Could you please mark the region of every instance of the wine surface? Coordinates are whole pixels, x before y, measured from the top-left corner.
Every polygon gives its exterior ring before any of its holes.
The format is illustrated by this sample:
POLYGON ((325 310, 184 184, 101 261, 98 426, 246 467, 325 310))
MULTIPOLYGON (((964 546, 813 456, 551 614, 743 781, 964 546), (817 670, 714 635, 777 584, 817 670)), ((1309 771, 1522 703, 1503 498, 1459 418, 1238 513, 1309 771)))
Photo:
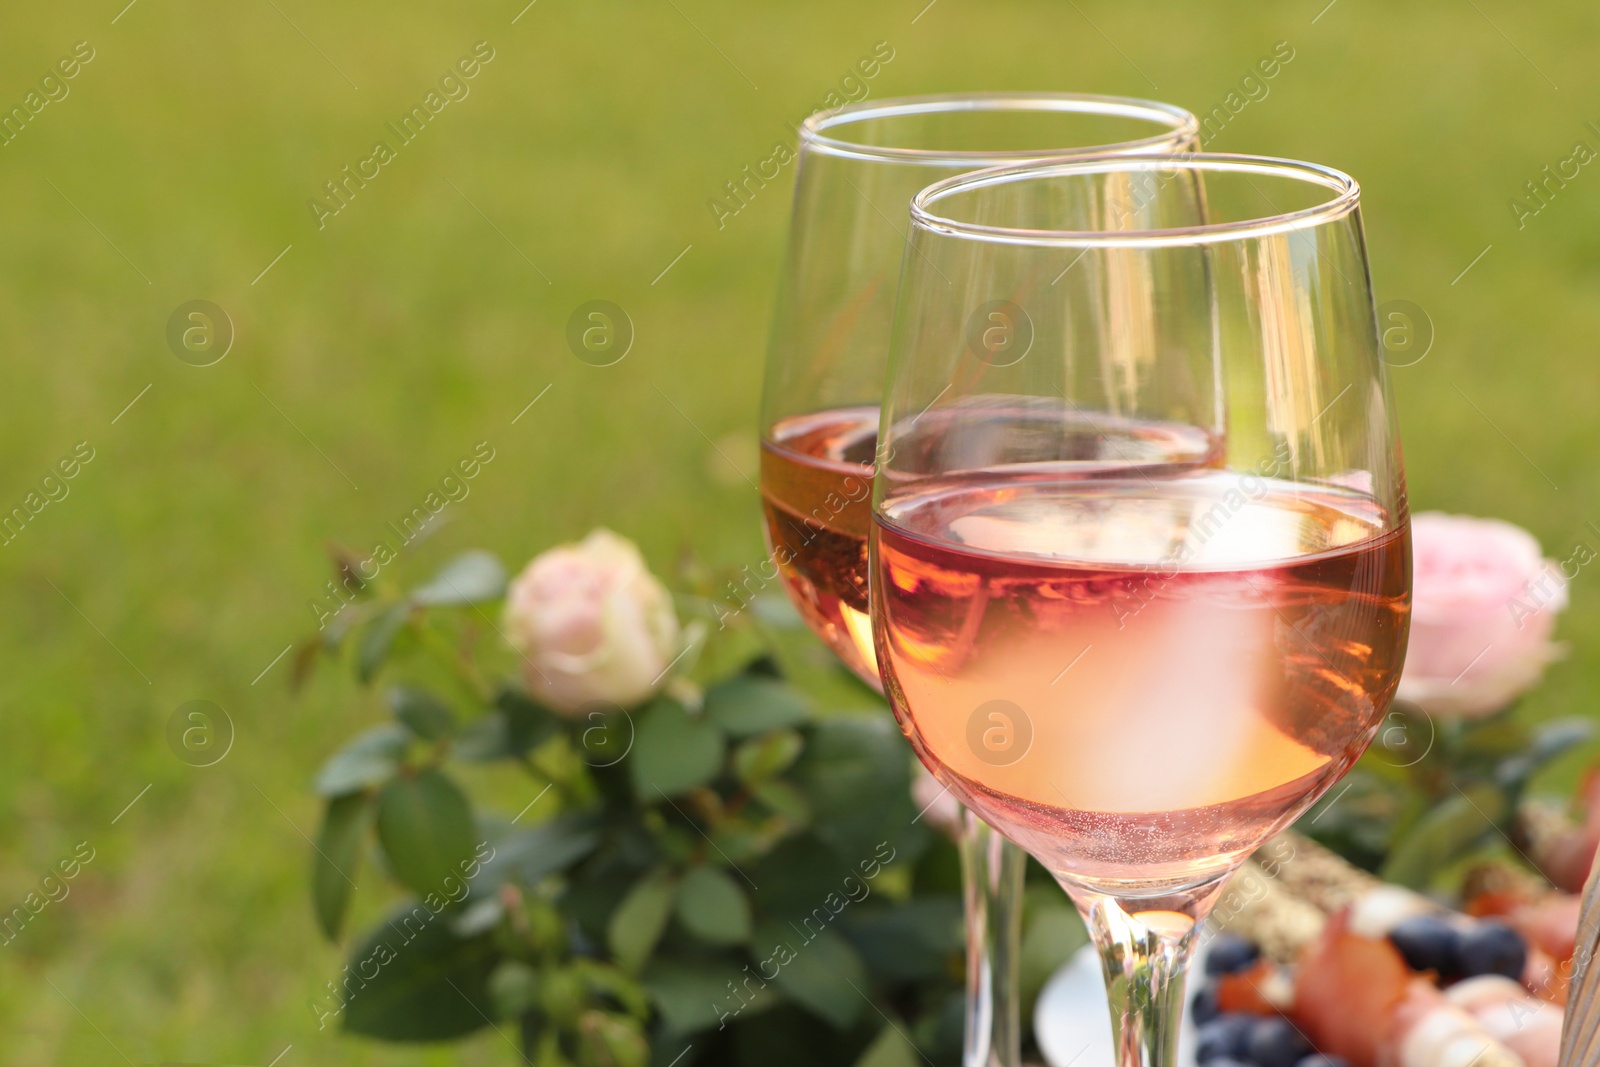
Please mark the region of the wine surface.
POLYGON ((1065 878, 1123 892, 1198 882, 1290 822, 1346 770, 1369 742, 1394 695, 1409 621, 1407 526, 1391 521, 1370 498, 1347 491, 1209 470, 1176 477, 1061 480, 1035 469, 1023 478, 984 472, 922 483, 885 501, 876 526, 879 549, 874 589, 881 615, 878 650, 891 703, 920 757, 959 798, 1065 878))
MULTIPOLYGON (((875 687, 881 687, 868 610, 868 536, 872 523, 871 503, 873 470, 879 430, 879 408, 863 406, 784 418, 771 427, 762 444, 761 483, 768 545, 788 594, 806 622, 852 670, 875 687)), ((995 450, 1017 436, 1029 442, 1024 448, 1048 448, 1057 476, 1084 479, 1136 468, 1152 473, 1201 466, 1216 459, 1216 442, 1207 434, 1189 427, 1061 412, 1059 403, 1039 410, 1015 410, 996 420, 995 413, 945 412, 931 414, 901 437, 903 449, 940 455, 959 439, 967 449, 995 450)), ((995 453, 994 457, 1014 461, 1030 457, 995 453)))

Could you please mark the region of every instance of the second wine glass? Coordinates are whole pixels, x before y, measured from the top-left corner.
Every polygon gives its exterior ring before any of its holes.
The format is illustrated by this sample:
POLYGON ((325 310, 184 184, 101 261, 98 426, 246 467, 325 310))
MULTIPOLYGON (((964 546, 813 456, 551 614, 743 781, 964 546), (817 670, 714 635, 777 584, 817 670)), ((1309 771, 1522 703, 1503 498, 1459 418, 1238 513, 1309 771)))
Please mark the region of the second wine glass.
MULTIPOLYGON (((952 175, 1006 163, 1098 153, 1190 151, 1197 142, 1198 121, 1183 109, 1146 101, 1084 95, 991 93, 910 98, 864 103, 812 116, 803 123, 788 258, 774 318, 763 399, 761 483, 768 543, 787 593, 811 629, 862 679, 881 689, 868 616, 867 541, 873 461, 908 204, 918 189, 952 175)), ((968 816, 962 847, 968 932, 965 1067, 1015 1067, 1020 1056, 1016 962, 1024 857, 979 821, 968 816)), ((996 359, 1004 359, 1010 339, 1002 311, 989 338, 996 359)))

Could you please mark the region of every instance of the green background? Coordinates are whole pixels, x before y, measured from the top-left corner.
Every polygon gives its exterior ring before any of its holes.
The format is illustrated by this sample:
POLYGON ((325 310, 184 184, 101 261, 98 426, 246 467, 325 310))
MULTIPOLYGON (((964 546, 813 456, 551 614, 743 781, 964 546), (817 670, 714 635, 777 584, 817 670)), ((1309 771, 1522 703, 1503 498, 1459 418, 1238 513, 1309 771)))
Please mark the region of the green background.
MULTIPOLYGON (((85 871, 0 954, 0 1059, 22 1066, 163 1060, 266 1065, 512 1063, 513 1053, 491 1030, 458 1049, 391 1048, 318 1032, 308 1003, 343 962, 314 932, 307 895, 307 840, 318 814, 307 780, 325 754, 383 711, 332 674, 293 697, 280 651, 311 629, 329 541, 365 551, 482 440, 496 452, 442 528, 396 569, 414 579, 456 549, 482 544, 514 562, 603 523, 637 540, 664 574, 682 550, 731 569, 762 559, 753 474, 756 399, 793 167, 719 229, 706 202, 745 165, 761 162, 880 40, 894 47, 871 96, 1003 88, 1149 95, 1208 112, 1281 40, 1296 56, 1209 146, 1326 161, 1359 177, 1378 299, 1414 301, 1438 334, 1426 359, 1394 371, 1414 507, 1503 517, 1529 527, 1561 559, 1580 541, 1598 549, 1595 338, 1600 334, 1600 173, 1590 164, 1520 229, 1507 201, 1600 121, 1600 9, 1574 2, 1526 7, 1498 0, 1302 3, 907 2, 752 5, 713 0, 545 1, 484 3, 422 4, 73 0, 9 8, 0 25, 0 107, 10 109, 82 39, 97 55, 0 155, 0 503, 16 505, 82 440, 95 458, 0 554, 0 909, 18 904, 81 841, 96 851, 85 871), (306 203, 482 40, 496 58, 321 231, 306 203), (637 332, 628 357, 601 369, 574 359, 563 338, 571 311, 594 298, 625 307, 637 332), (166 745, 167 718, 191 698, 219 703, 237 730, 232 750, 215 767, 187 767, 166 745), (164 340, 169 315, 194 298, 225 307, 238 335, 225 359, 206 368, 178 361, 164 340)), ((1573 651, 1529 702, 1533 714, 1588 712, 1599 685, 1600 604, 1585 570, 1559 630, 1573 651)))

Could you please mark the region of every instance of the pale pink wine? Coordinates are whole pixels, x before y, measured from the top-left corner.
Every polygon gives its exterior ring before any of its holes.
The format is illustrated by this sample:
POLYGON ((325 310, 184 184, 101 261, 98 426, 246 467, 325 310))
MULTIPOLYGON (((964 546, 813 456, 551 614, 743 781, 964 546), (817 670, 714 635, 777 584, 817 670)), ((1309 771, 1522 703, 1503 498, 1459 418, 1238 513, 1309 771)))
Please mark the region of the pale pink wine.
POLYGON ((878 652, 894 711, 923 762, 969 807, 1063 876, 1100 886, 1172 886, 1203 881, 1292 820, 1344 773, 1369 742, 1391 701, 1403 659, 1409 616, 1409 526, 1363 494, 1209 470, 1178 477, 1063 480, 1036 466, 1023 477, 982 473, 919 483, 886 500, 877 521, 878 652))
MULTIPOLYGON (((872 523, 871 498, 880 411, 876 406, 860 406, 784 418, 770 428, 762 444, 761 481, 768 544, 787 592, 809 627, 858 675, 876 687, 880 682, 868 609, 868 536, 872 523)), ((1030 428, 1047 444, 1059 474, 1077 478, 1099 477, 1109 470, 1169 471, 1215 461, 1217 440, 1198 429, 1162 423, 1063 415, 1059 410, 1012 412, 1006 426, 1030 428)), ((934 413, 903 438, 902 449, 936 448, 953 413, 934 413)))

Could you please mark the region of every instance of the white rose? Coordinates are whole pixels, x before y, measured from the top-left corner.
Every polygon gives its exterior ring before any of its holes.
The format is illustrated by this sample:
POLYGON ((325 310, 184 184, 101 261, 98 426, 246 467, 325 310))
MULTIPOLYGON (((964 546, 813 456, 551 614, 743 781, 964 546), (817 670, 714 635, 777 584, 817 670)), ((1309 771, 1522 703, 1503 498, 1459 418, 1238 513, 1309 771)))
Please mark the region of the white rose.
POLYGON ((1556 615, 1567 606, 1567 584, 1556 564, 1543 558, 1537 540, 1524 529, 1502 521, 1424 512, 1413 517, 1413 600, 1409 648, 1397 695, 1435 716, 1473 718, 1499 711, 1539 680, 1546 666, 1560 651, 1550 640, 1556 615))
POLYGON ((506 637, 523 657, 525 677, 532 697, 560 712, 573 713, 594 702, 608 702, 626 707, 642 702, 663 682, 666 670, 680 650, 680 628, 667 590, 649 571, 637 547, 627 539, 603 528, 594 530, 581 543, 558 546, 535 557, 509 587, 505 612, 506 637))

